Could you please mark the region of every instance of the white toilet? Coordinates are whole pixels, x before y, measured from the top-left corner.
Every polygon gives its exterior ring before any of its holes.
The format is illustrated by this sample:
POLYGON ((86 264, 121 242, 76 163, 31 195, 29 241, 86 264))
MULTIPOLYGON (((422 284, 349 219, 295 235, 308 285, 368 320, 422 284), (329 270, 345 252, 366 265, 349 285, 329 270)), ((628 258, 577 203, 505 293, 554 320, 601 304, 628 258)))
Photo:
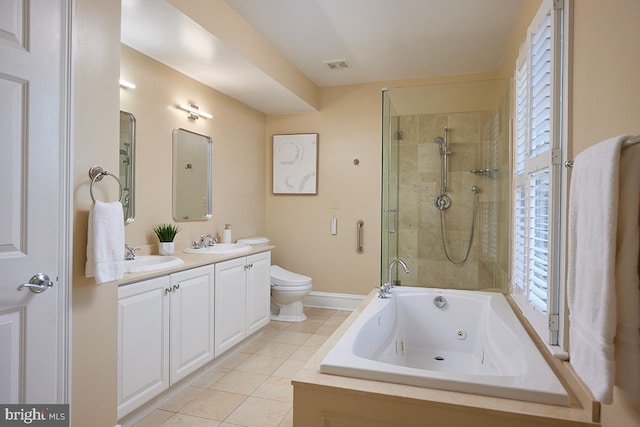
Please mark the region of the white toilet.
MULTIPOLYGON (((276 265, 272 265, 270 269, 271 283, 271 320, 290 322, 301 322, 307 319, 304 313, 302 299, 312 290, 312 278, 289 271, 276 265)), ((237 243, 256 246, 269 245, 269 239, 265 237, 250 237, 248 238, 237 239, 237 243)))
POLYGON ((305 320, 306 316, 304 313, 302 299, 312 290, 312 282, 311 278, 303 275, 291 272, 276 265, 272 265, 270 270, 271 278, 271 320, 291 322, 300 322, 305 320))

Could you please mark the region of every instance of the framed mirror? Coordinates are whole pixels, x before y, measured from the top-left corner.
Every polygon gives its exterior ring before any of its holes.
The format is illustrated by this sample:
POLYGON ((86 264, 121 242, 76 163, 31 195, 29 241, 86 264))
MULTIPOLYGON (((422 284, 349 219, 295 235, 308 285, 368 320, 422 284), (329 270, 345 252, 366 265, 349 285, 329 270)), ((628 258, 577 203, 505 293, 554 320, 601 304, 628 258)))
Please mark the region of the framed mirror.
POLYGON ((173 133, 173 220, 184 221, 208 220, 212 214, 211 188, 212 184, 212 141, 210 137, 192 132, 178 127, 173 133))
POLYGON ((133 114, 124 111, 120 111, 120 133, 119 156, 119 179, 122 186, 122 201, 124 218, 125 224, 133 222, 135 218, 135 118, 133 114))

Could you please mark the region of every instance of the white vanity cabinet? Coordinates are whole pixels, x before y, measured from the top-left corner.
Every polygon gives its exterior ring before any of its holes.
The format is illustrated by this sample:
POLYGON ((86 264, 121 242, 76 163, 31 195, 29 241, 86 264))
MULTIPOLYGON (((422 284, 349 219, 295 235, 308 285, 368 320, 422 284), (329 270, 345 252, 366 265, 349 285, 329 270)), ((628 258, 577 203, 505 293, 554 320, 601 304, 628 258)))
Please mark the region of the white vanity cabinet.
POLYGON ((214 354, 214 266, 204 266, 120 287, 118 294, 118 418, 122 417, 211 360, 214 354))
POLYGON ((207 266, 170 274, 171 287, 170 322, 170 384, 175 383, 205 364, 214 357, 214 270, 212 266, 207 266))
POLYGON ((169 387, 169 298, 165 291, 170 288, 170 277, 165 276, 118 288, 118 388, 117 393, 119 419, 169 387))
POLYGON ((270 266, 271 262, 270 251, 267 251, 215 264, 215 353, 216 357, 223 353, 268 323, 270 319, 270 266))

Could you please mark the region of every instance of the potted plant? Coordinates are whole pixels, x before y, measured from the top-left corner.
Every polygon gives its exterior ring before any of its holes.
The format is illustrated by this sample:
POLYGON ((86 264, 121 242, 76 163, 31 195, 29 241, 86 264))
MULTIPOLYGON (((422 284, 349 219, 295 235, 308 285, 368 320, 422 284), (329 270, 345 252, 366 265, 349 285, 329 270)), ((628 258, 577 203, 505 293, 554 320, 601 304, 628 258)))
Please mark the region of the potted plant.
POLYGON ((153 230, 160 242, 159 247, 159 251, 161 255, 172 255, 174 251, 174 239, 176 235, 180 230, 178 226, 171 224, 160 224, 154 226, 153 230))

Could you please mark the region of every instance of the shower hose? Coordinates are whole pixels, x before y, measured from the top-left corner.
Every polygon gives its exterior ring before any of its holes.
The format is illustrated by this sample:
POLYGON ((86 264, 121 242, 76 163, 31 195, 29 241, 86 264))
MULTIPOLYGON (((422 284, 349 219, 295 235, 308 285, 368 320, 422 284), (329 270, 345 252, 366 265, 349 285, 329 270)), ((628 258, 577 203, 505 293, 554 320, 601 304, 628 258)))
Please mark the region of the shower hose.
POLYGON ((454 260, 450 255, 447 248, 445 236, 444 217, 444 209, 440 209, 440 217, 441 239, 442 244, 445 255, 448 260, 452 263, 456 265, 460 265, 464 263, 468 259, 470 252, 474 233, 475 223, 477 204, 477 199, 479 188, 475 185, 470 189, 474 194, 473 209, 470 233, 468 241, 468 245, 463 260, 454 260))

